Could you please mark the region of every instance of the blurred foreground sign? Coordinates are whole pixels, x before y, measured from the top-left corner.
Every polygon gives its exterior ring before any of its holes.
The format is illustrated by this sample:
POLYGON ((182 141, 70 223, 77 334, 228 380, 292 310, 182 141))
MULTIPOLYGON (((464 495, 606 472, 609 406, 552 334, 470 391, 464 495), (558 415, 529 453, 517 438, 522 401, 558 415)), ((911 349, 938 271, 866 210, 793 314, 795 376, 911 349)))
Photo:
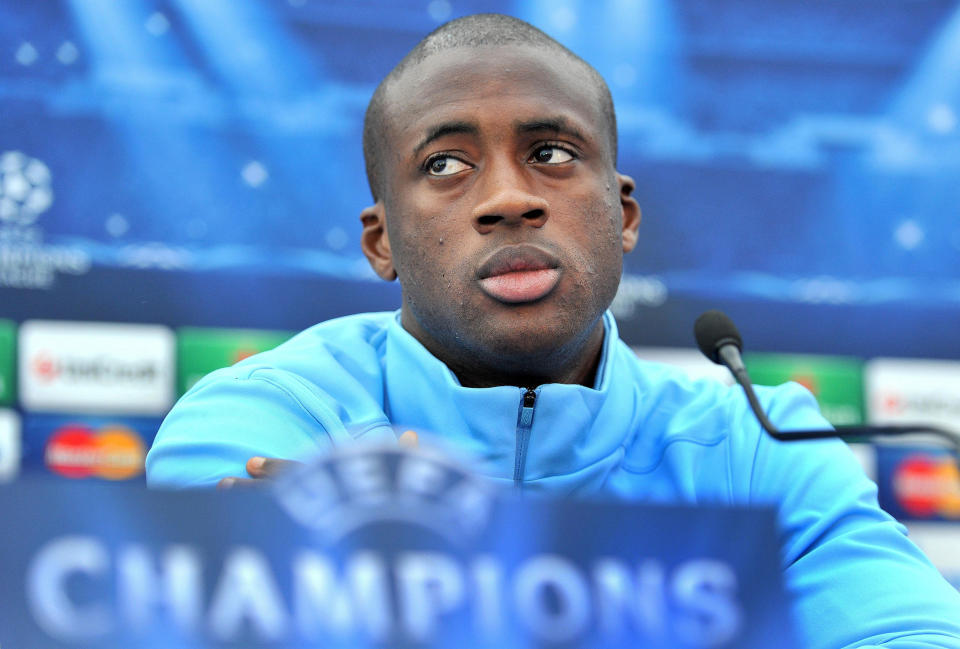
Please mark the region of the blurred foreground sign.
POLYGON ((0 568, 0 645, 36 649, 256 647, 666 647, 703 648, 792 647, 781 581, 773 511, 764 510, 524 500, 495 490, 437 455, 396 449, 368 448, 341 453, 281 482, 274 490, 219 492, 149 492, 132 485, 18 483, 0 489, 0 504, 5 532, 0 568))

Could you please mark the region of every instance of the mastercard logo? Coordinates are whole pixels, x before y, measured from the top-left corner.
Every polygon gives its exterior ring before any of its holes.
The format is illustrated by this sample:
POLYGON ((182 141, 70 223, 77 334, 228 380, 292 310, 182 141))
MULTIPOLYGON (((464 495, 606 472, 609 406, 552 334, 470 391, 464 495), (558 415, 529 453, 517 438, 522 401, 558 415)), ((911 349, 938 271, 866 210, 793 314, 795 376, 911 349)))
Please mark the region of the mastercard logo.
POLYGON ((927 455, 910 455, 898 465, 893 475, 893 488, 896 499, 906 512, 921 519, 940 515, 944 518, 960 519, 960 471, 954 461, 949 457, 944 458, 927 455))
POLYGON ((109 425, 96 430, 81 424, 72 424, 60 428, 52 434, 47 443, 44 454, 47 467, 55 473, 68 478, 79 479, 94 477, 110 480, 127 480, 143 473, 146 450, 143 440, 131 429, 118 425, 109 425))

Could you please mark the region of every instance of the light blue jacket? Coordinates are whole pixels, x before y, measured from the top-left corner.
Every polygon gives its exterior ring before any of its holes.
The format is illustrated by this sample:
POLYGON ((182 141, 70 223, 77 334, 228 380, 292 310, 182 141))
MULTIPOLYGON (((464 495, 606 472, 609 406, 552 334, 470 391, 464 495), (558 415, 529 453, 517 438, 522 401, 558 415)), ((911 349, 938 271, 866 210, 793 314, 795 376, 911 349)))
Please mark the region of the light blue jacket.
MULTIPOLYGON (((772 504, 777 507, 782 536, 784 573, 803 647, 829 649, 851 646, 960 648, 960 596, 906 537, 904 528, 878 507, 875 487, 842 441, 780 443, 763 434, 741 391, 713 381, 692 381, 673 368, 640 360, 619 338, 612 315, 604 315, 606 337, 594 388, 562 384, 538 385, 532 393, 519 387, 463 388, 450 370, 404 330, 393 312, 349 316, 317 325, 270 352, 263 353, 205 377, 178 402, 164 422, 147 459, 148 483, 158 487, 211 486, 224 476, 245 476, 244 464, 252 455, 302 460, 332 446, 362 440, 395 440, 394 428, 419 430, 422 445, 447 447, 470 458, 479 473, 526 490, 565 495, 598 495, 626 500, 737 504, 772 504)), ((759 391, 771 420, 785 430, 826 426, 810 393, 793 383, 759 391)))

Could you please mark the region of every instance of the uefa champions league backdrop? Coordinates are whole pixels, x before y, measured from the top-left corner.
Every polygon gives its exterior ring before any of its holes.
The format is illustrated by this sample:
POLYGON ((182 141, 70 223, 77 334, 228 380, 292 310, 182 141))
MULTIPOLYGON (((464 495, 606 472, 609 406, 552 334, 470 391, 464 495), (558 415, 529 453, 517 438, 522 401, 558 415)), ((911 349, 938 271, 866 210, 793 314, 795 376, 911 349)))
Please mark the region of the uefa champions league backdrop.
POLYGON ((529 0, 481 2, 477 0, 55 0, 39 2, 2 1, 0 15, 0 318, 108 321, 297 330, 334 315, 398 307, 399 288, 376 280, 358 250, 359 212, 369 201, 360 146, 363 110, 376 84, 420 37, 447 19, 478 11, 504 11, 536 24, 594 64, 610 83, 620 120, 620 168, 634 177, 644 214, 639 249, 628 257, 616 310, 624 339, 635 345, 691 346, 691 323, 703 308, 722 306, 738 321, 751 350, 960 359, 960 15, 954 0, 529 0))
MULTIPOLYGON (((421 37, 447 19, 484 10, 512 14, 535 24, 590 61, 610 83, 620 120, 620 170, 634 177, 644 214, 638 249, 626 258, 624 278, 613 307, 623 338, 647 358, 686 364, 694 319, 704 309, 722 307, 737 321, 746 341, 748 368, 757 384, 799 381, 814 392, 826 417, 834 424, 924 422, 960 429, 960 4, 954 0, 503 0, 0 0, 0 483, 34 475, 67 482, 142 481, 144 456, 164 415, 178 396, 206 373, 268 348, 315 322, 350 313, 399 307, 399 287, 376 279, 359 250, 360 212, 370 201, 361 152, 362 115, 377 83, 421 37)), ((947 577, 960 587, 960 476, 950 456, 909 447, 863 447, 864 467, 878 481, 881 505, 902 521, 947 577)))

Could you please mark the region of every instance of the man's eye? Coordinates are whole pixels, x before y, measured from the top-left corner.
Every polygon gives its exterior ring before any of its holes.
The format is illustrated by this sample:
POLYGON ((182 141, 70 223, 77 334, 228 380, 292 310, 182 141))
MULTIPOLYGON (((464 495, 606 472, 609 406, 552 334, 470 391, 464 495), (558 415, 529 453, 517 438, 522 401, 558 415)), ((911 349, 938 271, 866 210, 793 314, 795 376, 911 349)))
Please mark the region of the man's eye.
POLYGON ((549 164, 559 164, 568 162, 574 159, 573 155, 565 149, 557 146, 543 146, 534 151, 530 159, 531 162, 549 164))
POLYGON ((470 167, 467 164, 460 160, 451 156, 439 156, 427 161, 426 170, 428 174, 436 176, 444 176, 453 175, 470 167))

